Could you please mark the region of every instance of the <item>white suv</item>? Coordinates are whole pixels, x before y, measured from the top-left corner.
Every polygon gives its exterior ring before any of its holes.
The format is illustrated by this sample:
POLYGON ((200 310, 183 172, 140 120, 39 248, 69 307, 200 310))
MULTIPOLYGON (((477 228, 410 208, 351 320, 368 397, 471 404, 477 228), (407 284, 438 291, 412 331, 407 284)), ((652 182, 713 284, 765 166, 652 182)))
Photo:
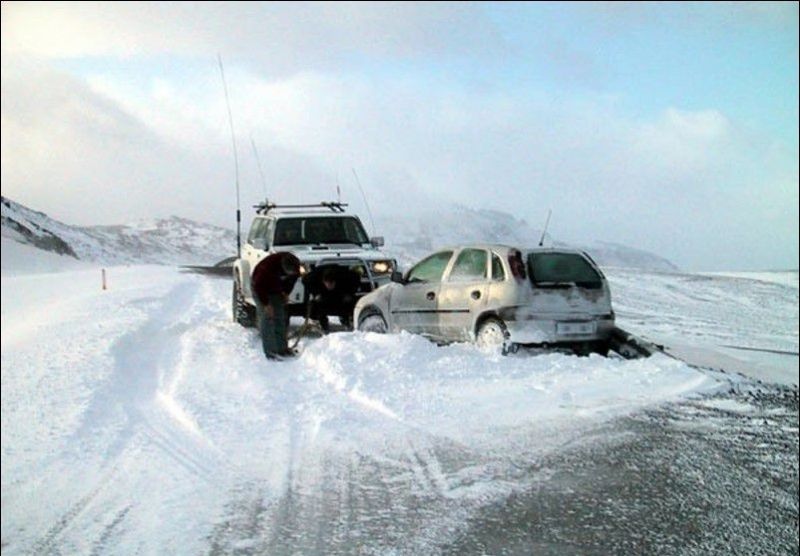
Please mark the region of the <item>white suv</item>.
MULTIPOLYGON (((346 204, 334 202, 324 202, 316 205, 278 205, 267 203, 257 206, 257 214, 254 218, 246 241, 242 248, 240 257, 233 263, 233 291, 232 300, 234 320, 244 326, 253 326, 255 322, 255 310, 250 278, 255 267, 265 257, 276 252, 291 252, 301 261, 301 276, 321 266, 332 265, 343 266, 360 275, 361 281, 357 296, 361 296, 390 281, 392 273, 397 267, 396 261, 378 249, 384 244, 382 237, 369 238, 357 216, 346 213, 346 204)), ((289 297, 288 314, 292 316, 306 315, 306 298, 302 279, 298 280, 289 297)))

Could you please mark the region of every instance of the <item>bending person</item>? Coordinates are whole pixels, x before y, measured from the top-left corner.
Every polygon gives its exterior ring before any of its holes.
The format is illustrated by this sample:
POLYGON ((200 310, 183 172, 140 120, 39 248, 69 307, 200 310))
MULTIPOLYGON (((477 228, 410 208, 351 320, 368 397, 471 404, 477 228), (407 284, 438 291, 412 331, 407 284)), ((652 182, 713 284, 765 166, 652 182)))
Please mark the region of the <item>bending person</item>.
POLYGON ((288 315, 286 306, 291 292, 299 276, 300 262, 293 254, 286 252, 279 252, 270 255, 263 259, 256 265, 251 278, 251 286, 256 306, 256 311, 263 349, 267 359, 278 359, 282 356, 294 354, 288 347, 287 338, 288 315))

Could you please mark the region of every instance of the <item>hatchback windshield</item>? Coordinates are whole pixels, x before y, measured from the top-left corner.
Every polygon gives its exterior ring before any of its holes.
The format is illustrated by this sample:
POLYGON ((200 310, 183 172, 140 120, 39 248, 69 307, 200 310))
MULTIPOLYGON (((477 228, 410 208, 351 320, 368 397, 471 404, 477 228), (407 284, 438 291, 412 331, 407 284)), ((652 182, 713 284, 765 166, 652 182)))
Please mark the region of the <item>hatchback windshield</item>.
POLYGON ((274 245, 321 244, 349 243, 356 244, 364 244, 369 242, 368 238, 359 220, 352 217, 299 217, 297 218, 283 218, 277 221, 274 240, 274 245))
POLYGON ((528 257, 528 268, 531 281, 536 286, 564 286, 575 285, 579 287, 594 289, 602 287, 602 280, 599 274, 585 258, 577 254, 569 253, 530 253, 528 257))

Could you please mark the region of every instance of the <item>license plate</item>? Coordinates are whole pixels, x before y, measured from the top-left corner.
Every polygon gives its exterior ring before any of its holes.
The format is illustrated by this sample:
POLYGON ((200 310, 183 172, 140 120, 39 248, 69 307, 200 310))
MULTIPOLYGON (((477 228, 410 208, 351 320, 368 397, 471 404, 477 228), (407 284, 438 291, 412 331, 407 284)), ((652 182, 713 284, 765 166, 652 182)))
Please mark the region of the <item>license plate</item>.
POLYGON ((556 324, 556 332, 560 335, 581 335, 594 334, 596 331, 596 322, 564 322, 556 324))

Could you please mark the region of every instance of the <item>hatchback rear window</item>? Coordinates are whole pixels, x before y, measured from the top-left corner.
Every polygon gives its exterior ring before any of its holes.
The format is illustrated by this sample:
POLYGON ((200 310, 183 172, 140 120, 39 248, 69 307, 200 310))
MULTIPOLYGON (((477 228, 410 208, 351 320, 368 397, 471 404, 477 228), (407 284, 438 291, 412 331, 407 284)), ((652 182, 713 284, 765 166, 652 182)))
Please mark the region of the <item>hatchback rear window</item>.
POLYGON ((602 287, 602 280, 600 275, 587 260, 578 254, 566 253, 530 253, 528 257, 528 272, 533 285, 539 287, 567 287, 574 285, 584 288, 593 289, 602 287))

